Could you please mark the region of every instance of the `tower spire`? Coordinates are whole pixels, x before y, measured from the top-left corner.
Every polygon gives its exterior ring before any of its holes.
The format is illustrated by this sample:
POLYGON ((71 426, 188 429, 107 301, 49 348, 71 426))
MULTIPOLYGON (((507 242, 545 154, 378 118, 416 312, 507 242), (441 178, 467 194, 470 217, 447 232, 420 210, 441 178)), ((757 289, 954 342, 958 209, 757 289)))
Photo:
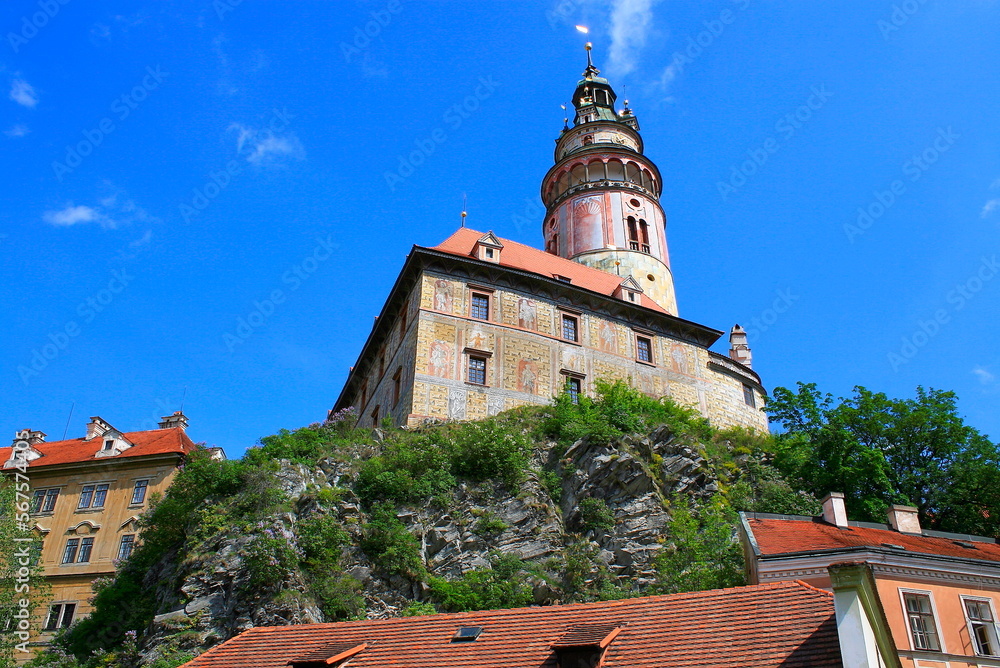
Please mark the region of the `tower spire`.
POLYGON ((591 42, 587 42, 585 45, 585 49, 587 54, 587 67, 583 74, 588 79, 599 74, 600 72, 594 65, 592 59, 592 50, 593 46, 591 42))

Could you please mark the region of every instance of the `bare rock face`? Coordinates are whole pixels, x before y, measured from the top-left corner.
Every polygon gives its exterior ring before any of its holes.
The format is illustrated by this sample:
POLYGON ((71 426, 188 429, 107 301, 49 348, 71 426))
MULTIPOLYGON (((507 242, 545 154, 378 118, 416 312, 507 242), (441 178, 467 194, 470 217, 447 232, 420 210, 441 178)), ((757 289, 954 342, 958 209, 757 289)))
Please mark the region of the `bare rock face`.
MULTIPOLYGON (((543 572, 529 581, 534 605, 559 603, 566 594, 562 586, 569 551, 589 554, 590 579, 602 573, 639 587, 654 580, 653 560, 662 548, 663 532, 669 520, 666 498, 677 493, 707 499, 717 488, 716 478, 694 442, 676 438, 663 427, 650 434, 625 437, 609 444, 579 440, 557 458, 555 442, 536 452, 533 469, 516 491, 495 483, 459 484, 446 510, 432 504, 397 509, 397 517, 417 540, 423 565, 431 576, 451 579, 475 569, 489 568, 493 554, 513 554, 543 572), (585 528, 579 505, 588 498, 602 499, 614 518, 610 528, 585 528), (557 502, 542 484, 538 472, 543 466, 558 473, 563 485, 557 502)), ((343 571, 361 584, 367 618, 397 617, 412 600, 426 600, 428 585, 382 571, 359 546, 367 514, 349 488, 356 469, 357 456, 353 462, 323 459, 311 467, 285 462, 275 474, 293 509, 259 524, 253 532, 229 533, 197 545, 187 545, 185 556, 165 555, 158 569, 148 575, 148 586, 156 588, 159 611, 144 642, 143 663, 148 665, 167 652, 182 650, 196 654, 251 627, 326 622, 318 605, 309 597, 304 574, 293 571, 282 582, 250 583, 246 552, 258 531, 284 537, 294 549, 298 523, 320 510, 316 490, 337 489, 340 496, 333 511, 350 538, 340 558, 343 571)))

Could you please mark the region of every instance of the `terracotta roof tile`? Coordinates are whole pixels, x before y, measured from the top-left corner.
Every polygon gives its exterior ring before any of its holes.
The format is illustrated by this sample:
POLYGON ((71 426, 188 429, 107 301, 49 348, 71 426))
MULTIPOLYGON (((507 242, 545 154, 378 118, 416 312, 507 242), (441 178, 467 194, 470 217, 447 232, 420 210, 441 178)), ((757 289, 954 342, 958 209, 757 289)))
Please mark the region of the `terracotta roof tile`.
MULTIPOLYGON (((128 432, 122 435, 134 445, 113 457, 97 457, 96 454, 101 448, 103 442, 99 437, 87 442, 82 438, 40 443, 32 447, 44 455, 28 463, 31 468, 46 466, 93 461, 115 461, 135 457, 169 453, 186 454, 196 446, 181 427, 146 431, 128 432)), ((5 463, 11 458, 12 447, 0 448, 0 463, 5 463)))
POLYGON ((995 542, 969 541, 967 548, 955 541, 959 539, 925 535, 921 536, 902 533, 893 530, 851 526, 846 528, 841 528, 822 522, 807 520, 760 518, 747 518, 747 522, 752 531, 762 555, 769 556, 823 550, 849 549, 869 547, 882 548, 888 544, 901 546, 908 552, 1000 562, 1000 545, 995 542))
MULTIPOLYGON (((499 239, 503 246, 500 256, 500 265, 540 275, 549 278, 561 276, 571 279, 571 284, 602 294, 611 296, 625 278, 601 271, 529 246, 505 239, 499 239)), ((477 241, 486 234, 467 228, 460 228, 439 245, 430 249, 464 257, 471 257, 477 241)), ((668 312, 646 294, 640 294, 641 306, 663 313, 668 312)))
POLYGON ((352 668, 555 668, 555 653, 550 646, 568 631, 583 624, 624 625, 605 652, 602 668, 674 668, 684 666, 742 667, 755 666, 834 668, 841 666, 832 595, 794 582, 782 582, 766 585, 594 603, 297 626, 252 628, 183 665, 187 668, 281 668, 291 660, 335 643, 368 643, 367 647, 343 665, 352 668), (459 626, 482 626, 483 634, 473 642, 454 643, 450 640, 459 626))

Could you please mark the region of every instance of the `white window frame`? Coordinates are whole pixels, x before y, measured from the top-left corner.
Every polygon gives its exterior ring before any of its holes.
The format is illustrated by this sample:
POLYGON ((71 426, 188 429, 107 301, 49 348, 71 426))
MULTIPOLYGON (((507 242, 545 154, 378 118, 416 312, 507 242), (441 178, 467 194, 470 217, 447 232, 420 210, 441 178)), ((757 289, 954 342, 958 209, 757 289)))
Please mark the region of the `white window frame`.
POLYGON ((993 619, 992 629, 992 642, 994 651, 1000 652, 1000 628, 998 628, 998 620, 995 606, 991 597, 967 595, 960 595, 963 615, 964 616, 975 656, 979 657, 998 658, 1000 654, 980 654, 977 650, 975 636, 973 632, 973 623, 968 616, 968 611, 966 607, 966 601, 984 602, 988 605, 993 619))
POLYGON ((942 653, 947 653, 945 642, 940 623, 940 619, 933 593, 928 590, 924 590, 909 588, 899 588, 899 599, 903 616, 903 619, 910 648, 913 651, 936 651, 942 653), (911 594, 927 596, 930 602, 935 628, 939 645, 939 650, 929 650, 916 647, 913 638, 913 633, 910 626, 909 613, 906 605, 905 594, 911 594))

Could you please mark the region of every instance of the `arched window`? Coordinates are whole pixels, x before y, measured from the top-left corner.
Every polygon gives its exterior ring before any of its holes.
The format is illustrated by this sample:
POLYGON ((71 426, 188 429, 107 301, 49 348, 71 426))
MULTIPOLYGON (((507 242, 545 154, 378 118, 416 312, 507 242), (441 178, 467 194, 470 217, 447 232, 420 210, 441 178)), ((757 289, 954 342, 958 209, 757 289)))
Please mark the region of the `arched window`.
POLYGON ((629 248, 632 250, 639 250, 639 240, 635 218, 630 215, 627 219, 627 227, 629 242, 629 248))
POLYGON ((648 230, 648 226, 645 220, 641 219, 639 221, 640 243, 640 250, 645 253, 650 253, 650 247, 648 230))

